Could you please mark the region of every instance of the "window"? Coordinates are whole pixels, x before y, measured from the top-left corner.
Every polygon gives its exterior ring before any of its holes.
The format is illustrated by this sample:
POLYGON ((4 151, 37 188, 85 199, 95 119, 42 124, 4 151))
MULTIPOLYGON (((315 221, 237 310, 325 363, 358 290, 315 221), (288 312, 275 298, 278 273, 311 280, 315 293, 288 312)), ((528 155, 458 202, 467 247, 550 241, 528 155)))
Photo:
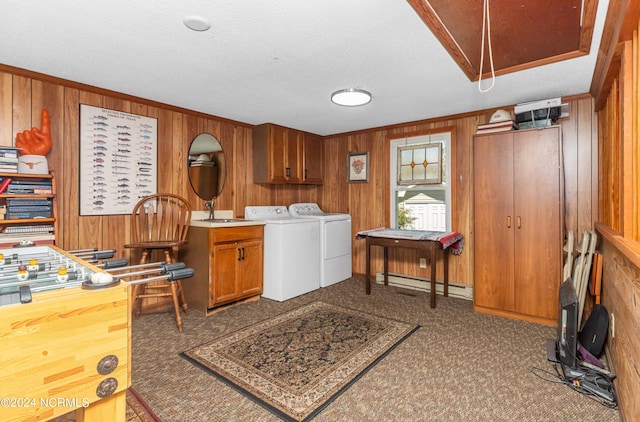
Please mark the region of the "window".
POLYGON ((398 147, 398 161, 397 182, 399 185, 430 184, 438 184, 442 183, 442 144, 439 142, 422 144, 398 147))
POLYGON ((394 139, 390 143, 390 192, 391 224, 394 228, 438 231, 451 231, 451 148, 452 130, 444 130, 439 132, 394 139))

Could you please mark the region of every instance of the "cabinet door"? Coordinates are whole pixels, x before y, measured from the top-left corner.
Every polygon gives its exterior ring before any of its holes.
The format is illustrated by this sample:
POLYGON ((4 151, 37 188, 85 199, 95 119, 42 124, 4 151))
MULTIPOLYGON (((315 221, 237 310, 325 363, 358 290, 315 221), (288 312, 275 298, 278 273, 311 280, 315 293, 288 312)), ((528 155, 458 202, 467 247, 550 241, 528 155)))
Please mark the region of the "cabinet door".
POLYGON ((212 275, 210 289, 213 293, 213 297, 210 301, 209 307, 213 307, 216 304, 236 299, 240 293, 239 284, 237 280, 237 264, 240 258, 240 252, 237 243, 224 243, 213 245, 213 256, 211 260, 212 275))
POLYGON ((263 287, 263 242, 260 240, 246 241, 240 244, 242 251, 242 258, 238 263, 238 274, 241 296, 250 296, 262 293, 263 287))
POLYGON ((287 173, 288 147, 288 142, 287 129, 283 127, 274 125, 269 125, 267 134, 269 147, 268 152, 270 182, 279 183, 286 182, 288 178, 287 173))
POLYGON ((515 235, 515 310, 520 313, 552 319, 557 317, 557 300, 562 271, 562 252, 560 176, 560 139, 558 127, 543 130, 525 131, 515 134, 514 147, 514 209, 516 218, 515 235))
POLYGON ((321 137, 310 134, 304 134, 303 151, 304 151, 303 158, 303 177, 304 183, 311 184, 323 184, 323 169, 324 145, 321 137))
POLYGON ((286 130, 286 152, 285 150, 286 158, 285 174, 286 180, 290 183, 298 183, 302 182, 302 140, 303 134, 296 130, 287 128, 286 130))
POLYGON ((515 221, 513 209, 513 136, 508 134, 478 136, 474 138, 474 253, 474 303, 478 306, 506 310, 514 310, 514 228, 515 221))

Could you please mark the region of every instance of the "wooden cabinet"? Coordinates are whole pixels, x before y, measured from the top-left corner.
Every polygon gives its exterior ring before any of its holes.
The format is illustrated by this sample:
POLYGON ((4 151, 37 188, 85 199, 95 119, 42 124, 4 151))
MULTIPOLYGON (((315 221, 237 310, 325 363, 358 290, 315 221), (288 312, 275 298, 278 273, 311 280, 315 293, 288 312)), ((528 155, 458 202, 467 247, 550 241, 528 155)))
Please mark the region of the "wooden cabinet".
POLYGON ((322 184, 322 174, 324 150, 321 137, 311 134, 273 124, 269 123, 253 127, 253 166, 255 183, 290 184, 322 184))
POLYGON ((323 182, 324 149, 322 137, 309 133, 305 133, 303 137, 303 183, 310 184, 316 184, 321 185, 323 182))
POLYGON ((559 286, 562 278, 563 208, 561 157, 561 135, 559 126, 541 130, 535 129, 474 136, 474 143, 474 283, 474 309, 483 312, 554 325, 557 321, 559 286))
POLYGON ((254 226, 241 226, 209 228, 192 226, 189 230, 187 245, 181 249, 180 260, 195 271, 194 277, 183 281, 183 287, 189 307, 207 314, 215 307, 261 294, 263 289, 263 239, 264 227, 260 225, 254 226))
POLYGON ((35 245, 56 244, 57 227, 55 173, 52 171, 47 174, 0 173, 0 185, 8 183, 0 194, 0 205, 3 213, 0 222, 0 247, 9 247, 24 240, 31 240, 35 245))

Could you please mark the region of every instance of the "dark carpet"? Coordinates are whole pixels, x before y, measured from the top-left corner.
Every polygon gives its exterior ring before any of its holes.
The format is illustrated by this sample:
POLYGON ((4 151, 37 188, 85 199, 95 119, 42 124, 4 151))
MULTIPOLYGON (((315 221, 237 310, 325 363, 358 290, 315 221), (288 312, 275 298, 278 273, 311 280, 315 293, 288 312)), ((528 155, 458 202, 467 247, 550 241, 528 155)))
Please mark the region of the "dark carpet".
POLYGON ((180 357, 180 353, 312 302, 318 301, 421 327, 314 417, 314 422, 339 421, 619 421, 618 411, 607 408, 559 383, 554 376, 552 364, 546 360, 546 339, 555 337, 555 330, 551 327, 472 312, 472 301, 438 296, 437 307, 431 310, 427 293, 373 284, 371 295, 365 295, 364 279, 354 278, 281 303, 265 299, 228 308, 208 317, 192 311, 184 319, 184 333, 179 333, 175 326, 175 315, 171 312, 145 315, 133 320, 132 341, 132 383, 162 421, 277 421, 281 419, 242 393, 180 357), (534 367, 548 372, 548 381, 536 376, 531 371, 534 367))
MULTIPOLYGON (((126 422, 161 422, 160 420, 138 392, 131 386, 127 391, 126 398, 126 422)), ((74 411, 53 419, 50 422, 75 422, 76 418, 75 411, 74 411)))
POLYGON ((340 394, 398 344, 419 328, 414 324, 408 324, 320 302, 314 302, 242 329, 185 352, 183 356, 199 366, 226 381, 284 419, 296 421, 307 420, 340 394))

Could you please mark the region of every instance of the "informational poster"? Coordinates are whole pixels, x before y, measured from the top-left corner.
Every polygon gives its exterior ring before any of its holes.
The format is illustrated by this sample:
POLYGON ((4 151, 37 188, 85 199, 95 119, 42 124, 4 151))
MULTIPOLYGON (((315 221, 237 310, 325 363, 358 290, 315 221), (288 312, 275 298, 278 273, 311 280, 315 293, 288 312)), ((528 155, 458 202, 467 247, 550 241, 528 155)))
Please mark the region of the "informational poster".
POLYGON ((129 214, 140 198, 156 193, 157 187, 157 119, 98 107, 80 104, 80 161, 79 165, 80 181, 80 216, 129 214))

